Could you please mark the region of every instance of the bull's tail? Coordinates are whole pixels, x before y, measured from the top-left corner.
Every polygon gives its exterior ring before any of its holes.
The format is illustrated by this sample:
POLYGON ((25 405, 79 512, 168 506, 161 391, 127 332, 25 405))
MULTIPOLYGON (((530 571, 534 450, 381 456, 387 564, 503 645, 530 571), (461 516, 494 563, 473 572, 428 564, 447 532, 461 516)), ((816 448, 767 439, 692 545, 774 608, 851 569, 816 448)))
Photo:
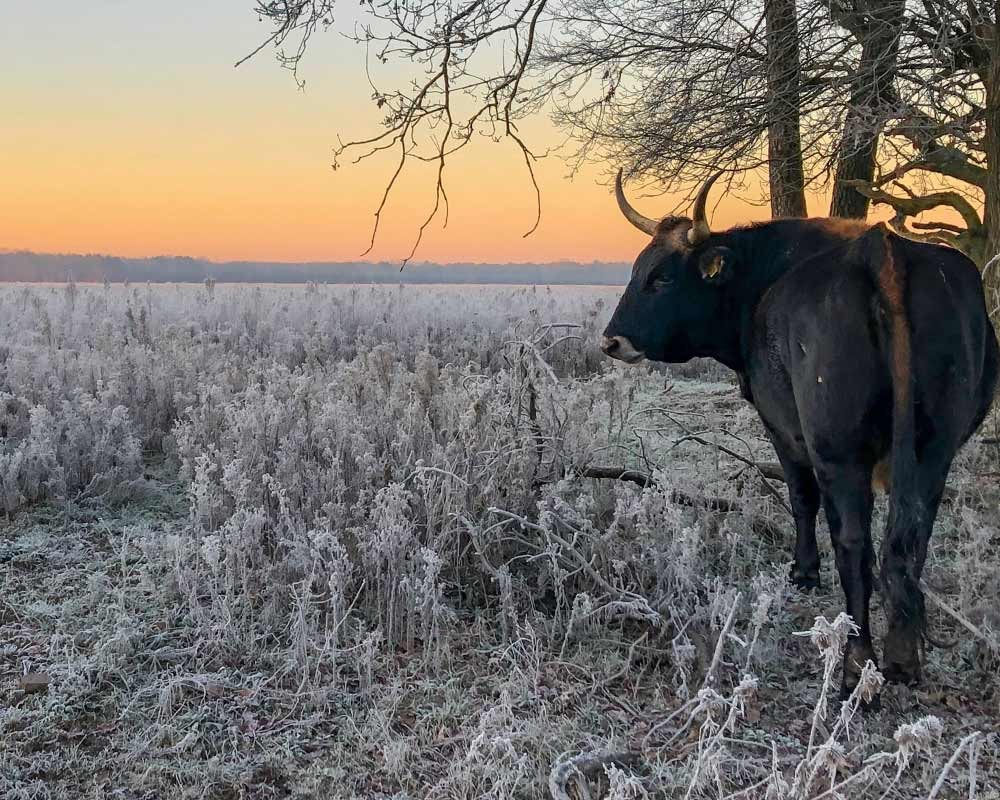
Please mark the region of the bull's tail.
POLYGON ((892 389, 892 439, 889 460, 891 472, 888 521, 881 556, 881 586, 891 623, 923 632, 925 611, 917 571, 917 555, 922 526, 927 512, 919 485, 915 438, 914 381, 910 322, 905 301, 906 289, 905 266, 896 258, 891 233, 881 224, 874 227, 864 238, 867 242, 866 260, 877 284, 889 359, 892 389))

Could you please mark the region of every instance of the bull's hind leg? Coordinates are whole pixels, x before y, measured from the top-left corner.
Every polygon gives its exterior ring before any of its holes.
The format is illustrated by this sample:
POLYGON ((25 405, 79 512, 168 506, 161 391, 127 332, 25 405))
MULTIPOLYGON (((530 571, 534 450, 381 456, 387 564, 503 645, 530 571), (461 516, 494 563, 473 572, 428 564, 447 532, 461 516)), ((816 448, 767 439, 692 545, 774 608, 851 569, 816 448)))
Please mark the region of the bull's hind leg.
POLYGON ((909 530, 895 530, 891 519, 882 545, 882 582, 885 608, 888 619, 888 630, 883 645, 884 664, 883 673, 887 681, 912 685, 921 680, 920 643, 925 623, 924 597, 919 585, 933 528, 953 456, 953 449, 931 448, 923 454, 919 469, 919 496, 906 505, 906 511, 916 511, 909 530))
POLYGON ((877 662, 871 639, 869 607, 873 584, 872 572, 874 557, 871 536, 871 523, 873 500, 871 485, 871 467, 848 464, 832 464, 818 467, 816 472, 822 495, 841 583, 845 596, 847 611, 853 618, 858 630, 848 641, 844 656, 843 679, 841 693, 846 697, 856 686, 866 660, 877 662))

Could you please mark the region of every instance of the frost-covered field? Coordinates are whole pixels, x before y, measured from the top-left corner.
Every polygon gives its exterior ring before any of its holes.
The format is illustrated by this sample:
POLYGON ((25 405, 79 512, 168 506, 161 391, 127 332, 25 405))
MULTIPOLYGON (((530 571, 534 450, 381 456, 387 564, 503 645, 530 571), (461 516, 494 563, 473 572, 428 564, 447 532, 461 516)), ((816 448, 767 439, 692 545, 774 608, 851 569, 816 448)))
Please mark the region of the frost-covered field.
POLYGON ((602 359, 593 344, 617 298, 616 290, 463 287, 68 287, 0 288, 0 798, 538 798, 550 794, 579 798, 996 798, 1000 783, 1000 454, 996 415, 958 458, 924 577, 939 601, 929 603, 933 638, 958 642, 950 650, 927 646, 924 684, 916 690, 887 686, 878 714, 837 703, 842 599, 826 541, 822 591, 804 596, 785 584, 792 530, 782 486, 751 465, 774 459, 757 420, 721 367, 701 362, 673 369, 616 366, 602 359), (578 477, 591 466, 629 467, 655 477, 656 485, 578 477), (24 673, 41 673, 36 692, 17 688, 24 673))

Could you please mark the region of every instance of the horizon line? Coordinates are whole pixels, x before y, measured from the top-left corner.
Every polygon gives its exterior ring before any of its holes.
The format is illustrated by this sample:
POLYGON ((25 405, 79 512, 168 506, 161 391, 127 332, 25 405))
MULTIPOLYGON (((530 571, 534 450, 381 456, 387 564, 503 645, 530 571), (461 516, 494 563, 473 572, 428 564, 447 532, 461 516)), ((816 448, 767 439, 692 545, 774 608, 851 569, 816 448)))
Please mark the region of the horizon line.
POLYGON ((0 256, 11 255, 21 255, 64 258, 111 258, 126 261, 151 261, 159 259, 185 259, 209 264, 228 265, 237 264, 300 265, 351 265, 390 266, 405 271, 405 267, 428 265, 440 267, 457 266, 539 266, 576 264, 581 266, 596 265, 604 265, 613 266, 628 265, 628 261, 612 261, 596 259, 586 261, 570 258, 540 261, 479 261, 475 260, 457 261, 410 260, 403 264, 402 260, 373 260, 360 258, 356 260, 274 260, 265 258, 253 259, 232 259, 218 260, 207 257, 165 253, 145 256, 124 256, 102 252, 85 253, 81 252, 62 252, 42 251, 23 248, 0 248, 0 256))

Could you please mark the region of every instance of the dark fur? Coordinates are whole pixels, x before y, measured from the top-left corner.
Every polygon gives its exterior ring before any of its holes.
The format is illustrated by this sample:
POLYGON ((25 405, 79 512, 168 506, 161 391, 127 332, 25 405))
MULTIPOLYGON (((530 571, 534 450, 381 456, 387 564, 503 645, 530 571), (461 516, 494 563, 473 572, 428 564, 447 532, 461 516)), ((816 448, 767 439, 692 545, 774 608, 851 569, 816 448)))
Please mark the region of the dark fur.
POLYGON ((631 280, 604 334, 624 337, 653 360, 678 363, 696 356, 710 356, 737 371, 744 396, 756 406, 784 469, 795 516, 797 537, 792 578, 803 588, 819 584, 819 559, 815 538, 815 520, 821 501, 827 516, 847 608, 860 628, 845 654, 845 691, 853 687, 865 659, 875 659, 868 622, 874 552, 870 535, 873 469, 886 457, 891 467, 889 519, 882 547, 881 581, 890 628, 884 644, 884 672, 888 678, 908 682, 919 678, 918 645, 925 615, 919 581, 931 532, 952 458, 986 416, 996 389, 1000 361, 996 336, 988 319, 980 276, 974 264, 957 250, 903 239, 881 226, 872 228, 830 220, 780 220, 717 234, 695 249, 677 244, 682 238, 661 231, 636 259, 631 280))

